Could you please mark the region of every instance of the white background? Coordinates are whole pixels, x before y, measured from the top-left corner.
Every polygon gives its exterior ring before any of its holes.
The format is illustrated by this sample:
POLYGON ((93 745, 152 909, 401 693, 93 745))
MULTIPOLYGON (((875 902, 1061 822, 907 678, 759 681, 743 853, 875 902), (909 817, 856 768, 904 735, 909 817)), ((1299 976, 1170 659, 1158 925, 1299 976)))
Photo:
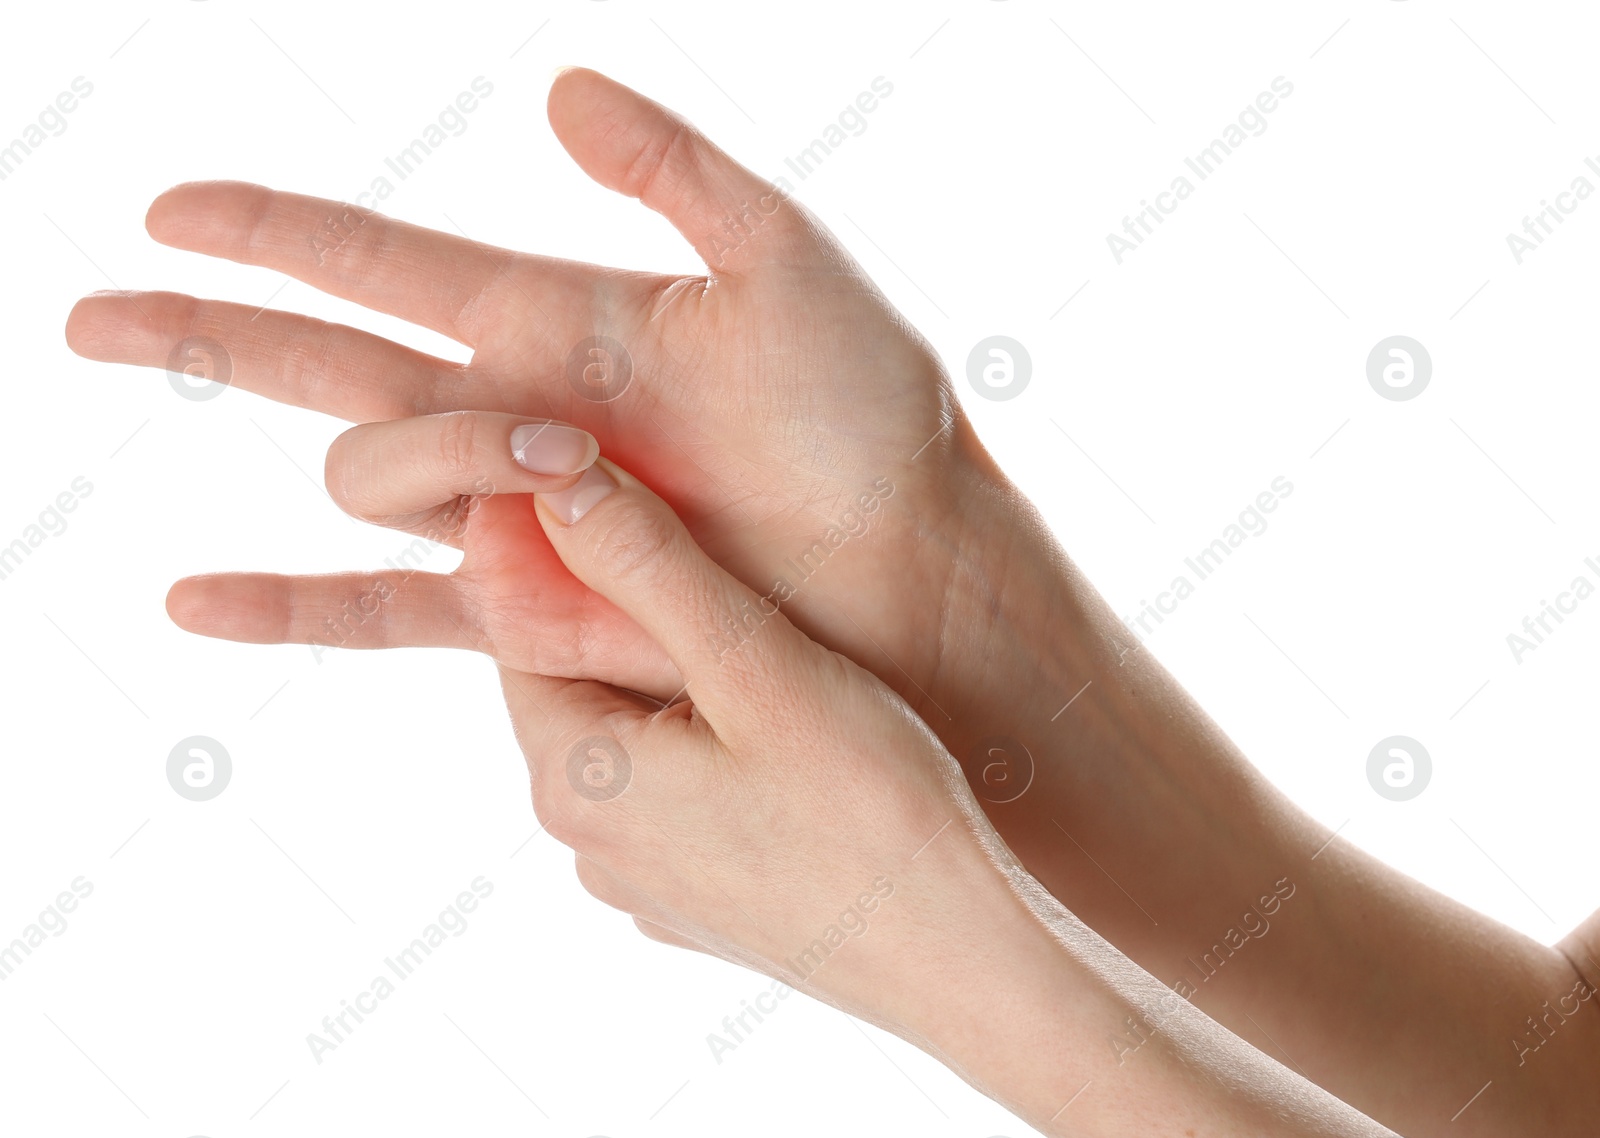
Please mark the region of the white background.
POLYGON ((1134 612, 1280 474, 1295 488, 1273 516, 1148 642, 1265 771, 1323 823, 1413 875, 1537 938, 1554 941, 1600 901, 1590 873, 1596 776, 1592 693, 1600 598, 1517 664, 1505 638, 1600 553, 1592 506, 1593 332, 1600 201, 1590 200, 1519 266, 1504 239, 1600 154, 1593 88, 1595 25, 1583 7, 1402 2, 1075 7, 1027 2, 647 5, 615 0, 554 5, 36 4, 7 30, 0 142, 21 131, 79 75, 94 91, 0 186, 9 369, 0 546, 82 475, 94 489, 1 588, 8 700, 0 813, 0 941, 10 941, 79 874, 95 891, 0 989, 0 1127, 33 1134, 513 1133, 585 1136, 769 1133, 1021 1134, 1026 1129, 917 1051, 797 995, 719 1066, 704 1038, 767 984, 753 973, 647 942, 575 884, 568 850, 534 831, 523 770, 487 660, 453 653, 335 654, 204 641, 173 628, 161 604, 172 579, 203 570, 325 571, 378 565, 412 539, 348 521, 321 492, 322 454, 343 424, 231 389, 205 403, 179 398, 161 372, 92 364, 66 351, 60 330, 73 300, 94 288, 167 288, 338 318, 459 359, 463 349, 266 272, 157 247, 141 228, 147 202, 173 182, 223 176, 348 199, 480 75, 495 89, 454 136, 383 204, 386 213, 510 246, 629 267, 694 271, 692 254, 658 216, 589 184, 551 137, 542 107, 555 66, 593 65, 681 110, 756 170, 774 175, 880 75, 894 86, 867 124, 797 188, 944 355, 984 439, 1120 612, 1134 612), (471 922, 319 1067, 304 1041, 478 875, 496 887, 471 922), (1280 75, 1295 88, 1253 136, 1120 266, 1105 239, 1280 75), (1367 751, 1391 734, 1415 736, 1433 755, 1433 782, 1412 802, 1386 802, 1366 782, 1367 751), (1435 365, 1428 390, 1407 403, 1379 398, 1364 375, 1368 350, 1393 333, 1420 339, 1435 365), (166 754, 191 734, 221 740, 236 768, 222 796, 196 805, 168 788, 166 754), (1019 399, 985 401, 964 380, 968 350, 993 333, 1025 344, 1034 376, 1019 399))

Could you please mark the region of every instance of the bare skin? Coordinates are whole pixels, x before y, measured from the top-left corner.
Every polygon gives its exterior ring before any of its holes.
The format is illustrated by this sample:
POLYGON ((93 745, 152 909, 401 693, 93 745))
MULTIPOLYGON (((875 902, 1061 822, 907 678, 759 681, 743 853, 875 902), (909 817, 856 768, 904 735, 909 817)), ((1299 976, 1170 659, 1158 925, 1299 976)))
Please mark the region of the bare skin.
MULTIPOLYGON (((1158 663, 1140 650, 975 439, 936 357, 813 217, 725 156, 678 117, 592 72, 566 71, 551 88, 550 121, 569 152, 596 181, 662 212, 699 251, 709 271, 691 278, 620 272, 499 250, 325 202, 229 182, 178 186, 151 206, 148 229, 165 244, 265 266, 446 334, 474 349, 466 366, 435 359, 347 327, 168 293, 86 297, 69 318, 68 343, 92 358, 163 367, 174 342, 199 334, 227 346, 237 387, 362 423, 407 420, 399 435, 347 434, 329 456, 329 491, 357 517, 449 540, 466 551, 456 574, 412 574, 349 646, 431 645, 480 649, 517 672, 601 681, 667 701, 686 683, 674 658, 627 612, 567 571, 537 523, 531 493, 558 485, 507 462, 497 432, 515 422, 558 419, 588 430, 606 453, 659 491, 710 555, 760 597, 770 595, 791 564, 872 495, 878 507, 781 605, 788 621, 894 688, 960 761, 1004 843, 1070 912, 1167 985, 1188 977, 1195 1006, 1375 1118, 1409 1135, 1588 1134, 1600 1109, 1600 1000, 1558 1003, 1579 981, 1600 982, 1594 921, 1557 947, 1543 946, 1424 888, 1338 840, 1312 860, 1329 835, 1266 782, 1158 663), (581 340, 601 334, 625 346, 634 378, 619 398, 597 403, 569 382, 569 361, 581 340), (1265 936, 1203 982, 1191 966, 1282 878, 1296 888, 1265 936), (1037 769, 1027 793, 1005 804, 986 799, 984 740, 1000 735, 1025 745, 1037 769), (431 449, 446 485, 405 495, 353 475, 405 447, 431 449)), ((374 574, 292 578, 229 573, 179 582, 168 601, 175 620, 196 632, 255 642, 311 642, 345 603, 372 590, 374 574)))
MULTIPOLYGON (((905 702, 872 674, 814 642, 701 551, 663 502, 615 465, 603 460, 572 487, 536 498, 537 521, 566 568, 640 624, 684 676, 686 700, 666 706, 608 685, 520 673, 501 665, 503 687, 530 770, 536 812, 551 833, 577 850, 579 877, 592 894, 627 913, 653 938, 746 964, 882 1025, 923 1047, 1045 1133, 1120 1138, 1150 1134, 1374 1136, 1390 1132, 1243 1043, 1137 968, 1048 896, 1010 854, 981 811, 954 759, 905 702), (1102 1034, 1136 1016, 1150 1031, 1134 1055, 1116 1056, 1102 1045, 1102 1034), (753 606, 763 617, 736 646, 709 642, 704 631, 753 606)), ((374 485, 400 478, 425 450, 373 464, 366 475, 374 485)))

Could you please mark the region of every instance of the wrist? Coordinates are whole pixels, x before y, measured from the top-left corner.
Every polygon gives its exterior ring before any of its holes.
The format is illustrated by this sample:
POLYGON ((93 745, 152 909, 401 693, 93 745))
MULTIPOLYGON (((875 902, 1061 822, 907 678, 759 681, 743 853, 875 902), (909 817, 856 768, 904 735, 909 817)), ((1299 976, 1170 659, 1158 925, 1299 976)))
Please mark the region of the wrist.
POLYGON ((1106 683, 1127 661, 1131 637, 1065 553, 1032 503, 1005 477, 973 438, 968 452, 955 460, 944 499, 949 507, 929 526, 928 542, 949 564, 940 601, 942 654, 934 669, 930 691, 974 737, 993 733, 994 724, 1009 720, 1043 741, 1042 725, 1070 726, 1071 720, 1062 710, 1078 695, 1103 705, 1120 685, 1106 683))
MULTIPOLYGON (((1384 1080, 1376 1055, 1413 1052, 1447 1020, 1454 1042, 1440 1066, 1515 1064, 1498 1024, 1491 1031, 1471 1009, 1492 1003, 1486 993, 1516 990, 1513 1004, 1537 1009, 1566 975, 1552 953, 1401 879, 1348 846, 1323 852, 1329 834, 1270 786, 1113 613, 1050 538, 1029 505, 998 475, 978 472, 946 540, 963 555, 946 598, 943 643, 953 646, 929 692, 950 714, 926 716, 958 759, 993 826, 1050 893, 1175 992, 1257 1042, 1333 1071, 1349 1098, 1386 1119, 1413 1121, 1436 1108, 1436 1096, 1384 1080), (1279 889, 1300 891, 1282 918, 1271 917, 1271 941, 1251 950, 1247 970, 1220 967, 1235 946, 1265 935, 1279 889), (1361 1022, 1386 1024, 1379 1052, 1349 1043, 1361 1022), (1375 998, 1367 978, 1382 971, 1405 995, 1375 998), (1468 943, 1493 943, 1495 951, 1464 953, 1468 943), (1292 1006, 1263 996, 1290 993, 1300 1003, 1292 1006), (1320 986, 1307 991, 1304 977, 1319 976, 1320 986)), ((1581 1042, 1596 1020, 1563 1027, 1563 1052, 1532 1076, 1518 1067, 1520 1089, 1561 1083, 1568 1060, 1580 1064, 1596 1052, 1581 1042)), ((1477 1107, 1492 1129, 1493 1104, 1477 1107)))
POLYGON ((1082 736, 1094 730, 1096 747, 1123 768, 1139 758, 1135 742, 1138 710, 1126 684, 1140 662, 1129 657, 1121 624, 1059 546, 1031 503, 983 456, 962 466, 952 497, 956 505, 941 520, 932 538, 951 562, 941 601, 940 653, 924 705, 916 707, 963 766, 984 809, 995 816, 992 806, 1015 807, 1000 813, 1011 818, 1030 807, 1048 807, 1039 778, 1067 750, 1081 750, 1082 736), (936 701, 945 714, 925 710, 928 701, 936 701))
POLYGON ((1216 929, 1236 896, 1248 900, 1283 867, 1288 835, 1267 820, 1285 817, 1279 797, 1130 632, 1061 549, 1034 507, 980 452, 956 481, 958 506, 943 518, 939 538, 955 562, 943 602, 942 656, 928 694, 946 714, 917 707, 958 760, 989 819, 1032 874, 1070 909, 1159 976, 1180 975, 1184 955, 1216 929))

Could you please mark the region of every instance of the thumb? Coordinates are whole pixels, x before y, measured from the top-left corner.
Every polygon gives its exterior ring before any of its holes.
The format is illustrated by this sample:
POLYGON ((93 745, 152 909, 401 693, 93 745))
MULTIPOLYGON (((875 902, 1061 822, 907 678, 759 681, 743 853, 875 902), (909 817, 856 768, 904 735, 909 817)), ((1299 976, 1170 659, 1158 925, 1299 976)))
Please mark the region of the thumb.
POLYGON ((578 579, 621 609, 647 632, 676 665, 693 700, 714 728, 724 727, 749 706, 752 692, 767 690, 775 675, 788 677, 814 645, 778 609, 787 594, 781 585, 763 597, 721 568, 700 547, 666 503, 629 474, 602 457, 570 488, 535 497, 537 515, 560 559, 578 579))
POLYGON ((734 276, 766 264, 815 267, 824 264, 825 229, 787 195, 731 158, 682 117, 614 80, 586 68, 565 68, 557 74, 548 97, 548 117, 559 140, 580 167, 600 185, 637 199, 663 215, 695 248, 708 267, 734 276))

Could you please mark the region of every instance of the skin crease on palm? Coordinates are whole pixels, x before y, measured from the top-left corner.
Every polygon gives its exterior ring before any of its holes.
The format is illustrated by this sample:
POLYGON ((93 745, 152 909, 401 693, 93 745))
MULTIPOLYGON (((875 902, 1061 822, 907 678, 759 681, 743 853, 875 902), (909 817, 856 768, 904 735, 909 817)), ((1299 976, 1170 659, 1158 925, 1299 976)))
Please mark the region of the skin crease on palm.
MULTIPOLYGON (((81 300, 67 324, 70 346, 90 358, 160 367, 185 336, 205 336, 227 347, 236 387, 361 423, 334 443, 326 468, 330 494, 357 517, 451 542, 465 552, 457 573, 412 575, 348 646, 428 645, 480 649, 514 672, 596 679, 667 701, 684 678, 641 627, 567 571, 539 526, 532 496, 571 481, 530 475, 504 459, 510 422, 552 418, 587 429, 605 454, 661 494, 710 556, 760 595, 875 486, 893 486, 863 536, 851 538, 782 608, 799 629, 883 678, 964 761, 976 739, 1034 720, 1055 730, 1031 794, 987 813, 1018 858, 1080 918, 1158 976, 1174 975, 1260 888, 1320 846, 1327 835, 1262 782, 1168 675, 1140 652, 1124 660, 1110 637, 1118 624, 976 441, 937 357, 805 208, 735 164, 679 118, 591 71, 567 70, 552 85, 550 122, 586 174, 664 214, 703 257, 708 275, 685 278, 613 270, 506 251, 315 199, 227 182, 179 185, 152 204, 146 226, 158 242, 282 271, 331 293, 431 328, 473 349, 466 366, 428 356, 359 331, 286 313, 165 293, 103 294, 81 300), (596 334, 622 343, 633 360, 633 383, 611 402, 585 400, 566 380, 573 349, 596 334), (404 451, 426 454, 437 477, 411 487, 374 478, 404 451), (324 251, 316 240, 335 219, 355 219, 347 241, 324 251), (1088 678, 1097 681, 1058 726, 1052 715, 1088 678), (1162 916, 1159 927, 1129 905, 1124 888, 1162 916), (1005 702, 1040 673, 1042 692, 1005 702)), ((1498 1023, 1439 1021, 1451 1005, 1513 985, 1530 1012, 1571 983, 1571 960, 1593 952, 1593 938, 1573 937, 1565 958, 1463 910, 1353 852, 1306 868, 1304 918, 1253 949, 1260 988, 1284 997, 1281 1014, 1221 988, 1205 1010, 1264 1048, 1250 1027, 1257 1019, 1328 1088, 1405 1133, 1434 1134, 1464 1098, 1449 1081, 1464 1061, 1436 1049, 1438 1034, 1483 1037, 1479 1065, 1507 1050, 1498 1023), (1466 939, 1483 949, 1443 978, 1428 964, 1466 939), (1415 951, 1416 973, 1368 979, 1415 951), (1386 1074, 1412 1060, 1425 1064, 1412 1081, 1386 1074)), ((179 581, 167 601, 176 622, 197 633, 255 642, 311 642, 346 603, 372 590, 373 573, 294 578, 234 572, 179 581)), ((1580 1024, 1526 1086, 1572 1086, 1563 1073, 1581 1061, 1580 1024)), ((1491 1095, 1448 1132, 1495 1134, 1491 1095)))

